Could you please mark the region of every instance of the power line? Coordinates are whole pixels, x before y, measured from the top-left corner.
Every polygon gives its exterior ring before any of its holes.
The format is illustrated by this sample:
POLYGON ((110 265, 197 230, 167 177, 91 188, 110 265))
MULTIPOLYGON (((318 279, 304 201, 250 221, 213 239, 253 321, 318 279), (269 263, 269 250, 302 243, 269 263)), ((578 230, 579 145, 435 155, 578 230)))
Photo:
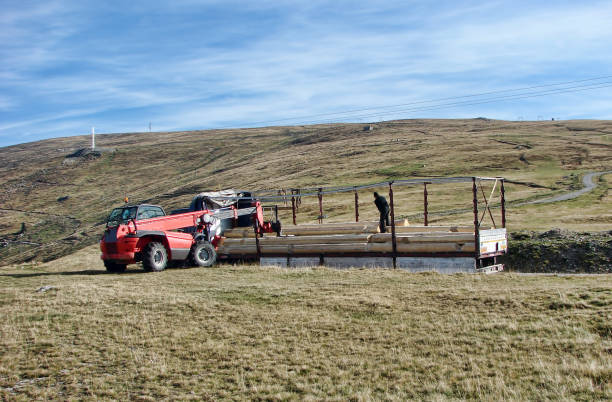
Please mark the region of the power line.
POLYGON ((572 87, 552 89, 545 91, 538 91, 490 98, 486 100, 476 101, 474 104, 469 101, 455 102, 438 105, 432 105, 406 109, 388 110, 392 108, 402 108, 406 106, 418 105, 445 101, 480 97, 489 95, 528 91, 533 89, 544 88, 581 83, 592 81, 599 81, 612 78, 612 76, 601 76, 592 78, 531 86, 504 90, 498 90, 452 97, 446 97, 400 104, 372 107, 342 111, 271 120, 248 123, 235 126, 229 125, 216 128, 227 128, 250 127, 282 122, 294 121, 299 120, 295 124, 314 124, 318 122, 331 122, 349 118, 359 118, 386 115, 393 113, 400 112, 428 110, 434 110, 438 108, 463 105, 472 105, 495 102, 500 100, 513 99, 520 99, 529 97, 544 96, 548 94, 577 92, 585 90, 602 88, 607 86, 597 86, 604 84, 609 84, 610 82, 597 83, 572 87), (337 116, 336 118, 320 120, 309 120, 316 118, 325 116, 337 116), (351 116, 355 113, 365 112, 378 110, 379 111, 364 115, 351 116), (568 91, 572 88, 576 88, 576 91, 568 91))
MULTIPOLYGON (((567 88, 562 88, 544 91, 503 96, 474 101, 470 101, 456 102, 405 109, 399 109, 360 115, 346 116, 355 119, 361 119, 369 117, 375 117, 388 115, 398 113, 404 113, 426 111, 437 110, 457 106, 467 106, 498 102, 506 100, 513 100, 522 99, 545 96, 553 94, 571 93, 610 87, 612 86, 612 82, 604 82, 596 85, 592 85, 567 88)), ((327 123, 337 121, 337 119, 324 120, 301 122, 295 124, 307 124, 327 123)))

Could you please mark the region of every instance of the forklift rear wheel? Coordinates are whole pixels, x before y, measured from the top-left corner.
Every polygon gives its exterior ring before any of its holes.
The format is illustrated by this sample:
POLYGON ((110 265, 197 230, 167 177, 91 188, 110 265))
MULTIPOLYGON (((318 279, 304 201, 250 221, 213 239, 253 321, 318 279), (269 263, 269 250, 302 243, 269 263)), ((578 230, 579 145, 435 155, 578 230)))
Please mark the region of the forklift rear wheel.
POLYGON ((168 261, 168 257, 166 249, 162 243, 156 242, 150 242, 145 248, 143 252, 143 256, 142 261, 144 270, 148 272, 157 272, 162 271, 166 268, 168 261))
POLYGON ((118 273, 124 272, 126 269, 126 264, 120 264, 113 261, 108 260, 104 260, 104 264, 106 268, 107 272, 118 273))
POLYGON ((209 242, 201 241, 195 244, 192 249, 190 257, 193 264, 202 267, 210 267, 216 262, 217 256, 216 252, 213 246, 209 242))

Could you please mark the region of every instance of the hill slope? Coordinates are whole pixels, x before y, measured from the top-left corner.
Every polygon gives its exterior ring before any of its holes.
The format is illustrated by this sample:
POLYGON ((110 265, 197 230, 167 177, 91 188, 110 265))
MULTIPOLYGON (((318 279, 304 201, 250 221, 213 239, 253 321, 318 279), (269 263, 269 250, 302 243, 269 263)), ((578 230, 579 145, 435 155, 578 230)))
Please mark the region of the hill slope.
MULTIPOLYGON (((0 196, 0 238, 4 239, 0 253, 0 264, 37 259, 50 259, 97 241, 103 227, 102 223, 111 208, 120 205, 127 194, 133 202, 158 203, 170 210, 188 205, 193 195, 204 190, 221 188, 270 189, 370 183, 403 178, 447 176, 504 176, 514 183, 506 186, 509 205, 508 224, 510 229, 547 229, 553 227, 584 231, 609 230, 612 226, 611 202, 605 175, 601 176, 596 190, 575 200, 554 204, 520 205, 523 201, 544 197, 578 187, 583 172, 612 170, 612 121, 516 122, 473 119, 468 120, 405 120, 373 124, 373 130, 364 130, 364 124, 345 124, 183 132, 98 135, 96 139, 102 153, 78 153, 89 144, 86 136, 55 139, 0 148, 0 183, 4 190, 0 196)), ((429 188, 432 212, 471 207, 471 191, 464 186, 433 186, 429 188)), ((422 188, 403 188, 398 194, 398 215, 413 217, 422 212, 422 188)), ((352 195, 327 198, 325 212, 331 220, 352 220, 352 195)), ((432 214, 431 223, 470 222, 470 211, 454 215, 432 214)), ((306 200, 300 211, 300 222, 311 220, 317 215, 315 200, 306 200)), ((361 215, 364 220, 376 217, 368 193, 361 197, 361 215)))

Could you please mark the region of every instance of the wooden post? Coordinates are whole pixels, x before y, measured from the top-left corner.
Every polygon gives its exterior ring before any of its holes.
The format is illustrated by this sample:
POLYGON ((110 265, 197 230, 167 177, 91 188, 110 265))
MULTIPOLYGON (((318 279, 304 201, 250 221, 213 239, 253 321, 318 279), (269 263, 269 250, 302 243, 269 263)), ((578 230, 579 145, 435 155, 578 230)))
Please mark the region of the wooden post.
POLYGON ((391 223, 392 237, 393 269, 397 268, 397 244, 396 233, 395 222, 394 207, 393 190, 392 186, 394 182, 389 182, 389 191, 390 205, 391 223))
POLYGON ((274 208, 275 218, 275 223, 274 223, 276 228, 277 236, 280 236, 281 234, 279 217, 278 212, 278 204, 275 204, 274 208))
POLYGON ((322 188, 319 188, 318 194, 319 208, 319 224, 322 224, 323 222, 323 204, 322 200, 323 200, 322 188))
POLYGON ((296 225, 296 203, 295 196, 292 196, 291 200, 292 202, 292 214, 293 224, 296 225))
POLYGON ((427 182, 424 183, 424 226, 428 226, 428 199, 427 182))
POLYGON ((356 189, 355 190, 354 194, 355 200, 355 222, 359 222, 359 215, 358 198, 358 193, 356 189))
POLYGON ((472 177, 472 181, 473 203, 474 223, 474 227, 475 257, 474 255, 475 261, 475 268, 479 267, 478 261, 479 262, 479 230, 478 207, 478 195, 476 181, 476 177, 472 177))
POLYGON ((502 179, 501 182, 501 204, 502 224, 502 228, 506 228, 506 217, 505 200, 505 196, 504 179, 502 179))

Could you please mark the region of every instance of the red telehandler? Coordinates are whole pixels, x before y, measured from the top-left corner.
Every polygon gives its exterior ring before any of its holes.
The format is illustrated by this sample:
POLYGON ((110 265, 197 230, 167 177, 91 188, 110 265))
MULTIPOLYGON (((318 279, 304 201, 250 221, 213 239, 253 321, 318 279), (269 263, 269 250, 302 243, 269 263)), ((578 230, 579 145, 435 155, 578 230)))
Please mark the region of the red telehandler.
POLYGON ((179 213, 167 216, 160 206, 144 204, 115 208, 108 217, 105 231, 100 241, 101 257, 108 272, 123 272, 128 264, 142 262, 145 271, 163 271, 167 266, 169 261, 184 263, 188 261, 197 266, 208 267, 213 265, 217 259, 216 249, 222 234, 221 220, 237 222, 239 218, 252 221, 256 234, 280 232, 280 222, 264 222, 262 206, 258 201, 252 201, 250 207, 239 209, 233 206, 214 210, 206 209, 179 213))

